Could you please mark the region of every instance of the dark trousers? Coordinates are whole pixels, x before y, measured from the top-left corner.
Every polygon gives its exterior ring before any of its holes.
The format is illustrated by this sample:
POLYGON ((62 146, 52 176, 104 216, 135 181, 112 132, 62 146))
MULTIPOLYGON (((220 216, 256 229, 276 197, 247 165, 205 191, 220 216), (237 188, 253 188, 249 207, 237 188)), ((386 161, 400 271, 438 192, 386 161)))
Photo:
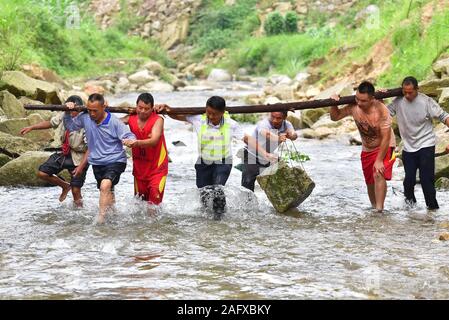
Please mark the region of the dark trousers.
POLYGON ((196 184, 198 188, 202 188, 206 186, 215 185, 225 185, 228 179, 232 169, 232 164, 227 163, 221 164, 223 163, 218 163, 206 164, 201 162, 196 164, 195 163, 196 177, 196 184))
POLYGON ((246 188, 254 192, 256 178, 260 173, 260 171, 268 167, 268 165, 253 164, 249 164, 245 163, 244 165, 243 163, 242 176, 241 185, 246 188))
POLYGON ((215 163, 207 164, 202 161, 198 161, 195 165, 196 175, 196 184, 198 188, 201 188, 200 195, 201 201, 206 208, 211 208, 214 213, 214 219, 219 220, 225 211, 226 203, 226 197, 222 186, 226 184, 232 169, 232 163, 227 162, 225 163, 215 163))
POLYGON ((435 146, 431 147, 423 148, 415 152, 409 152, 403 151, 402 155, 405 173, 405 178, 403 183, 404 187, 404 193, 406 200, 412 203, 416 203, 416 199, 414 193, 414 187, 416 183, 416 173, 418 168, 420 181, 424 195, 426 204, 429 209, 438 209, 439 207, 436 198, 436 192, 434 184, 435 176, 435 146))

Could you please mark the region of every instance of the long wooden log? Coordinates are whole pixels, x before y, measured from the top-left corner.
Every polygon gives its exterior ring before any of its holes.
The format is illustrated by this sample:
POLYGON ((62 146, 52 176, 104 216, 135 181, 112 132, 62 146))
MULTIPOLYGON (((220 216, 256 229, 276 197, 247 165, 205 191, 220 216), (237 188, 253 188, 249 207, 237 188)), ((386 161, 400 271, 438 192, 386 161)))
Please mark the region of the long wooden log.
MULTIPOLYGON (((301 110, 343 105, 356 103, 355 99, 355 95, 341 97, 339 101, 336 101, 332 99, 323 99, 299 102, 283 103, 261 105, 239 106, 231 106, 227 107, 227 111, 231 114, 260 113, 280 111, 301 110)), ((169 113, 163 111, 162 114, 181 115, 189 115, 202 114, 206 111, 204 107, 172 107, 169 113)), ((24 108, 30 110, 68 111, 69 109, 64 105, 25 105, 24 108)), ((376 99, 382 99, 399 96, 403 96, 401 88, 397 88, 388 90, 384 92, 376 92, 375 95, 376 99)), ((135 113, 135 108, 121 107, 108 107, 108 111, 115 113, 126 113, 131 114, 135 113)), ((76 111, 87 111, 86 107, 76 107, 76 111)))

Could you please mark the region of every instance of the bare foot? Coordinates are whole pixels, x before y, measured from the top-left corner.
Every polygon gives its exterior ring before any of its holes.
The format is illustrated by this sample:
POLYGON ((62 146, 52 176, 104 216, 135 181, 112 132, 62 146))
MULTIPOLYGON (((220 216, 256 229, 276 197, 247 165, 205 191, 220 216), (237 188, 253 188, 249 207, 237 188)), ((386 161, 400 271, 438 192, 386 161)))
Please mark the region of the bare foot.
POLYGON ((70 185, 66 185, 68 186, 64 187, 59 198, 59 201, 62 202, 66 199, 67 195, 70 191, 71 190, 71 186, 70 185))
POLYGON ((81 199, 74 201, 74 204, 76 208, 81 208, 83 207, 83 203, 82 199, 81 199))
POLYGON ((96 223, 99 224, 104 224, 105 222, 105 216, 100 214, 97 216, 96 223))

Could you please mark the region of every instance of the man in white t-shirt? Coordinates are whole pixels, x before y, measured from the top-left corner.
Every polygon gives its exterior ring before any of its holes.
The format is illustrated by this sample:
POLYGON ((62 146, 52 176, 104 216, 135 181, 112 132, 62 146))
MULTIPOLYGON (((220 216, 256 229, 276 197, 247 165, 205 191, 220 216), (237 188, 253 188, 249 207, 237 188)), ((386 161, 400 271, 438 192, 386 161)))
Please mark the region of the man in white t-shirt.
POLYGON ((271 112, 269 117, 258 122, 255 129, 250 133, 245 135, 244 140, 247 145, 244 151, 244 160, 242 174, 242 186, 254 192, 256 177, 261 173, 259 172, 270 165, 270 161, 276 160, 276 156, 271 153, 277 148, 279 144, 286 141, 286 139, 295 140, 297 139, 297 135, 292 124, 286 119, 287 115, 287 111, 283 112, 271 112))

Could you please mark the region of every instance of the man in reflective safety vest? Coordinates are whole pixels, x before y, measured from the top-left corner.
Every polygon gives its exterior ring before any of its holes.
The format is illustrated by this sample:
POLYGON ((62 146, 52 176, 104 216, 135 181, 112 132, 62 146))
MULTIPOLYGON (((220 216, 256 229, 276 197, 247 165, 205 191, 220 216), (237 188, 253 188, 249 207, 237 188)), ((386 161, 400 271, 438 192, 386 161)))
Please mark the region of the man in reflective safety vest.
MULTIPOLYGON (((198 146, 199 156, 195 165, 196 175, 196 184, 200 191, 202 201, 207 207, 210 199, 212 199, 212 206, 217 219, 225 210, 225 198, 222 186, 226 184, 232 168, 232 137, 239 140, 243 140, 244 135, 237 122, 230 118, 229 114, 225 111, 226 107, 225 101, 222 97, 214 96, 207 100, 205 114, 189 116, 181 115, 169 115, 174 119, 191 123, 195 129, 198 137, 198 146)), ((159 111, 165 110, 170 113, 170 107, 166 105, 159 105, 154 107, 159 111)))

